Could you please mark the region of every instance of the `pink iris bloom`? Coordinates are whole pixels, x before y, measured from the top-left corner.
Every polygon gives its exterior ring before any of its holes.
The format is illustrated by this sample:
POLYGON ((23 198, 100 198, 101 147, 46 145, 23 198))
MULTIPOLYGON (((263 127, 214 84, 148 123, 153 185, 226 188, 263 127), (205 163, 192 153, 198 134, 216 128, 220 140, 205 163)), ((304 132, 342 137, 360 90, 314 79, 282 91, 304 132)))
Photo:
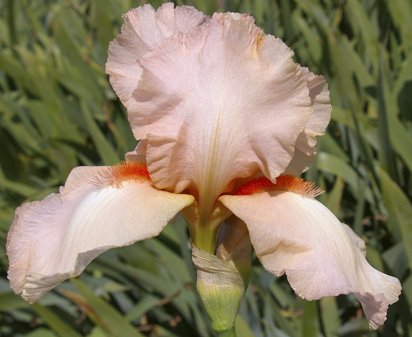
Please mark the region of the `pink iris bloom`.
POLYGON ((323 205, 313 198, 319 193, 313 185, 295 177, 306 169, 316 153, 316 136, 322 135, 330 119, 331 107, 327 85, 323 77, 316 75, 292 61, 293 52, 280 39, 263 33, 250 16, 236 13, 217 13, 209 18, 192 7, 175 7, 167 2, 156 11, 148 4, 125 13, 121 34, 111 42, 106 70, 115 91, 126 108, 135 138, 140 141, 134 151, 127 154, 125 163, 110 167, 76 167, 70 174, 63 188, 41 201, 26 203, 18 208, 8 236, 7 251, 10 263, 8 276, 13 290, 29 302, 34 302, 65 279, 79 275, 92 260, 107 249, 128 245, 157 235, 180 212, 187 221, 193 243, 199 248, 213 253, 219 226, 232 215, 246 225, 254 249, 264 268, 277 276, 286 275, 294 291, 303 298, 312 300, 327 296, 352 293, 360 300, 371 328, 375 329, 385 321, 388 305, 397 301, 401 289, 399 281, 374 269, 365 259, 365 244, 349 227, 343 224, 323 205))

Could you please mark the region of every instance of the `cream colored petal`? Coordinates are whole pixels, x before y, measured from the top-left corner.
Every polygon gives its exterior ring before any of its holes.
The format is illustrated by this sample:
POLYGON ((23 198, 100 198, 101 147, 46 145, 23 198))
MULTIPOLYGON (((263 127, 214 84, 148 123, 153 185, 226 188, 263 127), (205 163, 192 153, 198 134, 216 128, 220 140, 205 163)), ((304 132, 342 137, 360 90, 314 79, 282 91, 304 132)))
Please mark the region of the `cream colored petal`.
POLYGON ((65 187, 61 189, 59 194, 51 194, 43 200, 24 204, 17 209, 14 221, 8 234, 7 253, 9 260, 9 269, 8 276, 13 290, 29 302, 33 302, 65 279, 76 276, 97 256, 110 248, 128 245, 138 241, 156 236, 176 213, 194 201, 192 196, 184 195, 176 195, 154 189, 147 179, 121 179, 117 170, 118 180, 114 185, 106 182, 109 177, 108 168, 80 167, 73 170, 67 180, 65 187))
POLYGON ((269 35, 264 35, 248 15, 230 14, 215 14, 209 21, 185 34, 176 34, 142 58, 143 75, 136 90, 129 101, 128 109, 130 121, 136 138, 147 140, 146 161, 155 186, 179 192, 187 188, 199 193, 200 205, 207 198, 212 200, 225 190, 233 179, 250 176, 261 170, 273 180, 285 170, 294 153, 296 140, 306 124, 311 110, 311 103, 304 73, 301 67, 292 61, 293 53, 281 40, 269 35))
POLYGON ((237 216, 245 222, 248 228, 252 244, 265 269, 278 276, 286 274, 289 282, 297 294, 303 298, 311 300, 318 299, 325 296, 334 296, 352 293, 360 300, 371 328, 375 329, 385 321, 388 305, 397 301, 401 288, 399 281, 395 278, 382 273, 370 266, 364 256, 364 244, 348 226, 342 224, 327 208, 317 201, 292 192, 277 192, 260 193, 246 196, 224 196, 218 199, 237 216))
POLYGON ((174 8, 173 3, 165 3, 156 12, 151 5, 145 5, 131 10, 124 15, 124 24, 120 33, 109 45, 108 60, 106 64, 106 73, 110 75, 110 81, 113 88, 120 99, 125 106, 136 87, 142 72, 139 61, 148 51, 176 32, 186 32, 198 25, 205 19, 204 15, 192 7, 183 6, 174 8))
POLYGON ((330 101, 328 86, 324 77, 313 74, 307 68, 303 68, 304 70, 309 90, 309 94, 312 102, 312 112, 303 132, 297 137, 295 153, 284 174, 300 175, 304 171, 308 169, 312 162, 317 152, 316 145, 317 141, 316 137, 323 135, 330 120, 332 107, 330 101))

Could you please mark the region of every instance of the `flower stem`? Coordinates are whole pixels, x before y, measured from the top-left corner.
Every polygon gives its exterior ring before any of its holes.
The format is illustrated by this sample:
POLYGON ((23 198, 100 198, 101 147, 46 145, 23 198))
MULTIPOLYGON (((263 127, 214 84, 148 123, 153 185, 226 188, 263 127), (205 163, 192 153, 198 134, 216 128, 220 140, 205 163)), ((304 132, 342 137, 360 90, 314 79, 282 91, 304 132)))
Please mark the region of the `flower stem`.
POLYGON ((216 246, 216 241, 217 229, 211 228, 208 226, 203 225, 199 225, 197 229, 195 234, 193 236, 193 241, 196 246, 201 249, 209 253, 213 254, 215 250, 216 246))
POLYGON ((227 262, 212 254, 193 246, 192 249, 192 259, 197 270, 197 278, 196 287, 202 301, 211 323, 211 327, 218 337, 222 336, 235 337, 234 326, 236 317, 245 292, 246 286, 242 278, 233 261, 227 262))
POLYGON ((232 328, 232 329, 224 331, 218 332, 217 333, 217 337, 237 337, 237 335, 234 328, 232 328))
MULTIPOLYGON (((218 245, 215 253, 211 252, 199 247, 199 243, 205 247, 209 245, 204 244, 213 240, 199 240, 202 236, 197 236, 198 242, 192 246, 192 259, 197 272, 197 276, 196 287, 198 292, 211 323, 211 326, 217 337, 236 337, 236 333, 234 328, 237 315, 245 292, 249 281, 251 262, 251 245, 247 229, 243 222, 234 220, 229 220, 223 224, 217 241, 218 245)), ((216 240, 216 235, 210 236, 205 235, 204 238, 216 240)))

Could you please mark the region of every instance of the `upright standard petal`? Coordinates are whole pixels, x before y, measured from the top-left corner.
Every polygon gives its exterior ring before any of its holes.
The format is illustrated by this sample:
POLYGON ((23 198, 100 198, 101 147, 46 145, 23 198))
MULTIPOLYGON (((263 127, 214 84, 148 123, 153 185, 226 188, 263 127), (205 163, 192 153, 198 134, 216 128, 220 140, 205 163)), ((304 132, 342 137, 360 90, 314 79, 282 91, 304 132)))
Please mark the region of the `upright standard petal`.
POLYGON ((165 3, 156 12, 151 5, 145 5, 131 10, 124 15, 124 24, 120 35, 111 42, 109 46, 108 59, 106 66, 106 73, 110 75, 110 83, 124 105, 127 106, 128 101, 136 87, 142 72, 139 61, 148 51, 176 32, 187 32, 203 22, 205 16, 193 7, 183 6, 174 8, 173 3, 165 3))
POLYGON ((382 273, 370 266, 364 256, 364 243, 349 227, 343 224, 324 206, 312 198, 314 194, 311 186, 292 177, 278 179, 280 180, 291 180, 278 186, 254 182, 250 188, 243 188, 239 193, 244 195, 222 196, 219 200, 247 225, 252 243, 257 255, 265 268, 279 277, 286 273, 289 283, 299 296, 311 300, 327 296, 352 293, 360 300, 371 328, 375 329, 385 321, 388 305, 397 301, 401 288, 399 281, 395 278, 382 273))
POLYGON ((10 265, 8 275, 13 290, 29 302, 33 302, 65 279, 79 275, 89 263, 101 253, 111 248, 123 246, 158 235, 163 228, 179 211, 193 202, 193 196, 179 195, 157 190, 152 187, 146 168, 137 162, 110 167, 79 167, 74 169, 68 177, 65 187, 61 189, 59 194, 53 194, 38 202, 27 203, 17 209, 14 221, 8 235, 7 250, 10 265))
POLYGON ((128 104, 129 118, 136 138, 147 140, 146 161, 155 186, 179 192, 187 189, 198 196, 202 205, 207 197, 213 203, 218 195, 225 191, 234 179, 253 175, 260 171, 273 180, 285 170, 293 155, 297 138, 307 123, 311 110, 311 101, 304 70, 292 60, 293 52, 279 39, 269 35, 264 35, 249 16, 232 13, 216 14, 207 22, 185 34, 175 34, 142 58, 141 63, 143 71, 141 79, 128 104))
POLYGON ((317 141, 316 137, 323 135, 330 120, 332 108, 330 100, 328 86, 324 77, 316 75, 311 72, 306 68, 303 67, 311 100, 312 111, 308 121, 304 129, 298 137, 296 143, 296 148, 292 159, 285 171, 284 174, 300 175, 304 171, 308 169, 316 154, 316 145, 317 141))

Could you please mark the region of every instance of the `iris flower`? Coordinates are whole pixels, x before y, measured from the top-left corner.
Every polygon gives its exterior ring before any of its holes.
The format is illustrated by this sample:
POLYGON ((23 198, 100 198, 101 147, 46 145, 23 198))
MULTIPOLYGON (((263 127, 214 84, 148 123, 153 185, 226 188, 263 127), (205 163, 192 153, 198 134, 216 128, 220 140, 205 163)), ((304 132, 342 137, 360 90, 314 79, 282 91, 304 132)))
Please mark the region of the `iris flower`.
POLYGON ((314 199, 320 192, 314 185, 297 177, 309 166, 316 152, 316 137, 323 134, 330 118, 331 107, 326 80, 292 61, 293 52, 278 38, 263 33, 251 16, 235 13, 216 13, 211 18, 191 7, 176 7, 168 2, 155 11, 149 4, 125 13, 121 33, 110 44, 106 70, 113 88, 126 108, 133 134, 139 142, 135 150, 127 154, 125 162, 114 166, 74 168, 60 191, 40 201, 26 203, 18 208, 8 236, 7 251, 10 264, 8 275, 13 290, 29 302, 34 302, 65 279, 79 275, 91 261, 104 251, 154 237, 179 213, 186 219, 193 244, 200 249, 214 254, 219 228, 229 217, 246 226, 255 252, 265 269, 277 276, 286 275, 291 286, 300 297, 311 300, 342 294, 354 294, 361 303, 371 328, 375 329, 385 321, 388 305, 397 301, 401 288, 398 280, 373 269, 365 259, 365 244, 347 225, 343 224, 323 205, 314 199))

